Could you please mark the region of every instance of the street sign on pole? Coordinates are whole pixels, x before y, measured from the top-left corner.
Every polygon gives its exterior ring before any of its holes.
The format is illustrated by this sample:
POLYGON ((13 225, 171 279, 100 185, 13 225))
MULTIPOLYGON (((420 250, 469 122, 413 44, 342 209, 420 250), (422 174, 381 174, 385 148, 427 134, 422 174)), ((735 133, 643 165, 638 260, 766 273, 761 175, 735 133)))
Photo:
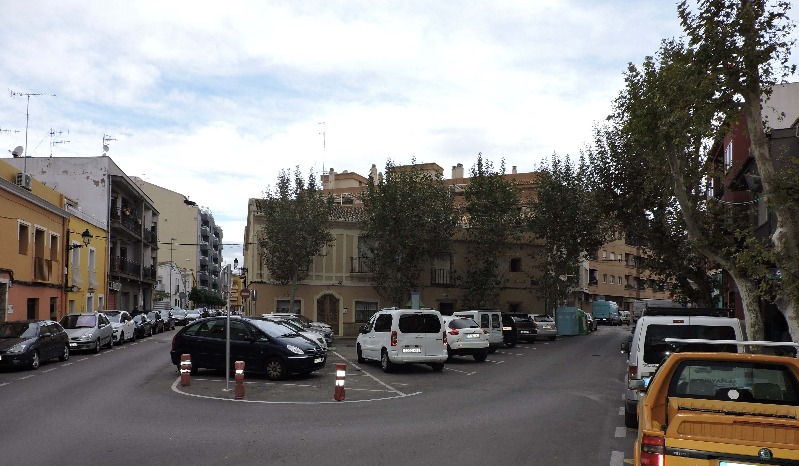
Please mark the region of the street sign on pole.
POLYGON ((250 294, 250 290, 245 288, 240 290, 240 297, 244 299, 245 299, 249 298, 250 294))

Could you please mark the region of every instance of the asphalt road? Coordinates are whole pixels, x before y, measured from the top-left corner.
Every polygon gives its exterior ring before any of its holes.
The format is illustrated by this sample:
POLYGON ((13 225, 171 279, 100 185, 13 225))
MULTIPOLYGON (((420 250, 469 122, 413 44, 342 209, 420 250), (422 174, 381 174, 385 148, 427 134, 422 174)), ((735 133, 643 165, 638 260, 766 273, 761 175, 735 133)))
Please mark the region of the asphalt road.
POLYGON ((354 340, 337 339, 322 372, 274 383, 248 373, 244 401, 233 401, 233 376, 228 387, 223 373, 201 371, 188 387, 180 387, 178 372, 168 359, 173 331, 106 350, 97 355, 75 353, 67 363, 49 362, 36 371, 0 371, 0 465, 170 464, 215 465, 228 464, 347 464, 356 465, 433 464, 620 465, 632 456, 634 431, 623 428, 622 395, 626 359, 618 350, 628 327, 602 327, 594 334, 499 350, 481 364, 465 357, 447 364, 443 372, 435 373, 425 366, 403 368, 393 374, 384 374, 376 363, 355 364, 354 340), (346 402, 333 402, 335 362, 346 363, 346 402))

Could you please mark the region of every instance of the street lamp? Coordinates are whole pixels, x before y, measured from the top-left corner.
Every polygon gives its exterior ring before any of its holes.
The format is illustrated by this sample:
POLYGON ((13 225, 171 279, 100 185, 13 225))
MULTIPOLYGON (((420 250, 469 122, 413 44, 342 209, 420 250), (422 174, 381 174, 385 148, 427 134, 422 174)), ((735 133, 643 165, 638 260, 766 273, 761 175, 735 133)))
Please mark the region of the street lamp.
MULTIPOLYGON (((90 230, 86 229, 85 230, 81 235, 82 240, 83 244, 69 245, 67 245, 67 250, 70 250, 83 247, 89 245, 93 236, 89 231, 90 230)), ((77 233, 75 232, 70 230, 70 232, 77 233)))

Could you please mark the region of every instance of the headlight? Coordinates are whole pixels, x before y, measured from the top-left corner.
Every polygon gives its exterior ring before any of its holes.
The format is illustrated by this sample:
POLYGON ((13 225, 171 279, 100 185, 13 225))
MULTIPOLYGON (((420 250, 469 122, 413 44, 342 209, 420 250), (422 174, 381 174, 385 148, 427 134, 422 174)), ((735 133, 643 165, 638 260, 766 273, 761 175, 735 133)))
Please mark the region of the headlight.
POLYGON ((286 346, 288 350, 296 354, 302 355, 304 352, 303 350, 293 345, 288 344, 286 346))
POLYGON ((91 340, 93 336, 91 333, 86 333, 78 338, 79 341, 84 341, 91 340))
POLYGON ((7 352, 10 353, 20 353, 25 352, 29 345, 29 343, 27 342, 23 342, 15 345, 10 348, 7 352))

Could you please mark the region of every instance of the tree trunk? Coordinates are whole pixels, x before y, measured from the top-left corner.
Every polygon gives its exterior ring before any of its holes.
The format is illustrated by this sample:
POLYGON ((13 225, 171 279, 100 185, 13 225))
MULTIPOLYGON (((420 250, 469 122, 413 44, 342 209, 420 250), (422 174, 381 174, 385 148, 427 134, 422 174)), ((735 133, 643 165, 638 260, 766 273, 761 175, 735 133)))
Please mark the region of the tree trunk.
POLYGON ((298 281, 298 274, 296 271, 293 275, 290 285, 289 312, 294 312, 294 307, 293 305, 295 300, 298 281))
MULTIPOLYGON (((741 276, 734 272, 730 271, 741 298, 745 320, 746 336, 748 340, 755 340, 760 341, 765 339, 764 327, 757 290, 756 284, 751 280, 741 276)), ((756 348, 749 348, 750 351, 756 351, 756 348)))

